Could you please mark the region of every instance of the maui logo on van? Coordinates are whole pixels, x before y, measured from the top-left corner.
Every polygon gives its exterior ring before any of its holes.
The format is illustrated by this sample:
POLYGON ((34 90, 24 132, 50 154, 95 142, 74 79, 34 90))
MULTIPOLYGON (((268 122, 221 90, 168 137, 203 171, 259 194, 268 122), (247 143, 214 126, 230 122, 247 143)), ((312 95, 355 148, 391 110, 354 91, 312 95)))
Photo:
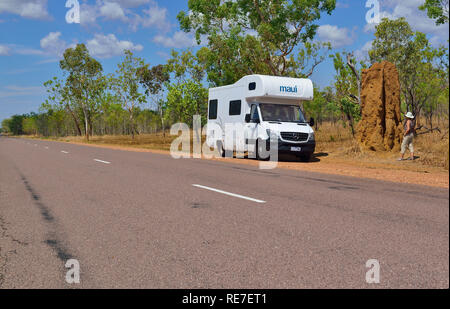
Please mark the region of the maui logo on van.
POLYGON ((280 86, 280 92, 293 93, 297 93, 298 91, 298 90, 297 86, 293 87, 287 86, 280 86))

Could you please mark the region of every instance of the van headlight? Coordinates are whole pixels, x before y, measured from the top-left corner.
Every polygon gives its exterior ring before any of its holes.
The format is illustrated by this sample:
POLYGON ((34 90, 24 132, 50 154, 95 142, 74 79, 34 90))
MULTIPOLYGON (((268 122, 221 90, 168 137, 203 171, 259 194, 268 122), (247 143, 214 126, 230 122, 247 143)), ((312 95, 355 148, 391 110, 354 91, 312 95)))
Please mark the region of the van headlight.
POLYGON ((309 141, 315 141, 315 133, 313 132, 309 134, 309 141))
POLYGON ((278 134, 275 132, 269 129, 267 129, 266 132, 269 139, 277 140, 278 138, 278 134))

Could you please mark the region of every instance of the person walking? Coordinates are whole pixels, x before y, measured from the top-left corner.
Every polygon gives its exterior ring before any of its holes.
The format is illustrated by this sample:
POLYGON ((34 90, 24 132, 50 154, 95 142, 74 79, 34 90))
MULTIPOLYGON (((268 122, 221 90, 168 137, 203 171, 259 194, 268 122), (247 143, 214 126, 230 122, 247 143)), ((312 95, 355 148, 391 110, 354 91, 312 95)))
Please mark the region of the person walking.
POLYGON ((408 112, 405 116, 406 118, 404 124, 404 129, 405 131, 401 148, 401 158, 398 160, 403 162, 406 151, 406 148, 409 148, 410 153, 410 157, 411 158, 407 159, 412 161, 415 159, 414 154, 414 145, 413 145, 415 134, 415 116, 410 112, 408 112))

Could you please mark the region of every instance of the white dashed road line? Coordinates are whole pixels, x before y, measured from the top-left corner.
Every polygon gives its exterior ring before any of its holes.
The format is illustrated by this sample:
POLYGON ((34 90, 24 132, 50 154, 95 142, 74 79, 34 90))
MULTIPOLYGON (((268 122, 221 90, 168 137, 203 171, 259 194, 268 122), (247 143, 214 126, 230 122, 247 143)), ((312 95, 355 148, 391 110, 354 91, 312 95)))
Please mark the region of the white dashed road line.
POLYGON ((61 153, 68 154, 70 153, 66 151, 61 151, 61 153))
POLYGON ((105 164, 111 164, 111 162, 101 160, 97 159, 94 159, 94 161, 105 164))
POLYGON ((193 186, 199 188, 211 191, 222 194, 242 199, 247 200, 258 203, 266 203, 266 201, 256 199, 228 192, 217 189, 212 188, 196 184, 193 184, 193 186))

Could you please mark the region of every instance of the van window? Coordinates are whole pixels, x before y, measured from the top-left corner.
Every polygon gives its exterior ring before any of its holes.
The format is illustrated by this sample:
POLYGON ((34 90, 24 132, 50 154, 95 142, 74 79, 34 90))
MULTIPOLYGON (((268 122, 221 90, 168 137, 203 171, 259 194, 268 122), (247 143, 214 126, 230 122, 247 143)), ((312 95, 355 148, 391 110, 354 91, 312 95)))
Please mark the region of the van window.
POLYGON ((252 91, 256 89, 256 82, 253 82, 249 84, 249 90, 252 91))
POLYGON ((254 122, 259 120, 259 115, 257 105, 252 105, 251 110, 251 121, 254 122))
POLYGON ((242 115, 241 114, 241 100, 236 100, 234 101, 230 101, 229 115, 232 116, 242 115))
POLYGON ((218 104, 218 100, 211 100, 209 104, 209 117, 207 117, 211 120, 213 120, 217 119, 218 104))
POLYGON ((263 121, 274 122, 287 122, 302 123, 306 123, 305 119, 301 110, 299 106, 290 105, 270 104, 259 104, 263 121))

